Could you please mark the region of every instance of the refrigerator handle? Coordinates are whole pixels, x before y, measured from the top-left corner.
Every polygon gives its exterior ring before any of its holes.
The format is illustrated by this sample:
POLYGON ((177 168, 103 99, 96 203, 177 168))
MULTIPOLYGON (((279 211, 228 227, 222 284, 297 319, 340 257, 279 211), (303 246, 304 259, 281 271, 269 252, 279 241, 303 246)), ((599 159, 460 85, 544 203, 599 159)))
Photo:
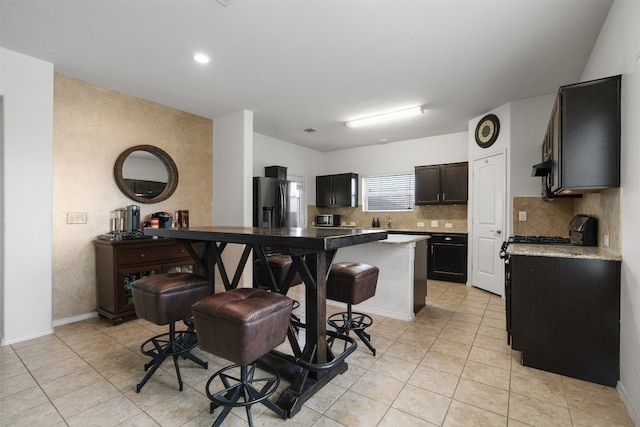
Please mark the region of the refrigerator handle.
POLYGON ((278 188, 279 188, 280 206, 280 216, 279 220, 280 224, 279 225, 280 227, 284 227, 285 223, 286 211, 286 203, 284 187, 285 184, 280 184, 278 188))

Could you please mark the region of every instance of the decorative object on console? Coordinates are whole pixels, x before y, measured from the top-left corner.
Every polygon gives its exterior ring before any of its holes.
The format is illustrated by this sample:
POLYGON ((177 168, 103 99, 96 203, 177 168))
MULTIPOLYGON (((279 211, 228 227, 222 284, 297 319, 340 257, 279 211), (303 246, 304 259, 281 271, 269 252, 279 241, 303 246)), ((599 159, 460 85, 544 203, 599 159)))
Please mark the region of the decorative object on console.
POLYGON ((189 226, 189 211, 187 210, 178 210, 176 213, 176 225, 175 223, 176 228, 188 228, 189 226))

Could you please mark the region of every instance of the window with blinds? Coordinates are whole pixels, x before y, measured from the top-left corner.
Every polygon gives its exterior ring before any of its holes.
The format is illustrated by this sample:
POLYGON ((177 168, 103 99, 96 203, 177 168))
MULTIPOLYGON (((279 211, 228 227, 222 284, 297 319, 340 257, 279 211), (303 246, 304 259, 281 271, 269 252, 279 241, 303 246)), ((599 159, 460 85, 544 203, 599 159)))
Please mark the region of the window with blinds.
POLYGON ((414 204, 414 191, 415 173, 411 173, 392 175, 370 176, 363 178, 363 211, 412 211, 414 204))

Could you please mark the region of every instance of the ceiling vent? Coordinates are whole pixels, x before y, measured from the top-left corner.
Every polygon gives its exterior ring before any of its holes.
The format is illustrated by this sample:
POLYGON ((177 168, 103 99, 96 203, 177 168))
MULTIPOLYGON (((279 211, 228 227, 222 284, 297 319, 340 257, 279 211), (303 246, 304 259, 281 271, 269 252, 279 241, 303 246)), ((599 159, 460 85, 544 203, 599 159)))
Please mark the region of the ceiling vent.
POLYGON ((313 128, 308 128, 303 130, 305 131, 303 132, 312 133, 317 132, 317 130, 313 128))

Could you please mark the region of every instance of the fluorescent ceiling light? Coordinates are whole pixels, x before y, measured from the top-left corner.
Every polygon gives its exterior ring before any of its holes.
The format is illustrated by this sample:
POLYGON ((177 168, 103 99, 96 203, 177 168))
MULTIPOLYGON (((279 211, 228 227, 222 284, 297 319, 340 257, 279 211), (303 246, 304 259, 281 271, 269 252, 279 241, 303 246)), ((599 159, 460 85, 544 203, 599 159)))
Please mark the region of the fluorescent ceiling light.
POLYGON ((412 116, 422 114, 423 110, 422 106, 413 107, 404 109, 382 114, 361 118, 345 122, 347 127, 355 127, 372 124, 387 120, 400 118, 412 116))
POLYGON ((211 56, 205 53, 201 52, 195 52, 193 55, 193 59, 197 62, 201 64, 206 64, 210 62, 211 60, 211 56))

